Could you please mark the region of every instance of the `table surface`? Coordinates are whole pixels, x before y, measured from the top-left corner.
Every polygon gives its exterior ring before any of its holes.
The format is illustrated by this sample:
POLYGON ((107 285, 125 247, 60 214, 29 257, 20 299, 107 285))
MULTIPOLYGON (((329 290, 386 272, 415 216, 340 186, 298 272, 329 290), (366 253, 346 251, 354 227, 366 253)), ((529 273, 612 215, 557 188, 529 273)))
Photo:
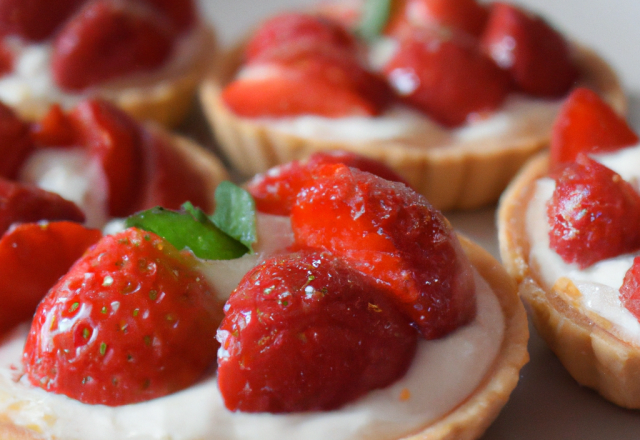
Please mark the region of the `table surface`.
MULTIPOLYGON (((640 438, 640 412, 621 409, 607 402, 595 393, 578 385, 568 374, 533 329, 529 346, 531 361, 522 370, 520 383, 496 421, 483 436, 483 440, 517 439, 521 440, 538 439, 556 440, 577 438, 591 440, 606 438, 622 440, 640 438)), ((575 40, 591 46, 616 69, 630 97, 629 118, 636 129, 640 129, 640 52, 635 46, 640 40, 640 2, 635 0, 522 0, 517 2, 544 16, 557 27, 575 40)), ((202 11, 212 22, 223 45, 229 45, 239 38, 245 30, 266 16, 280 10, 301 8, 313 4, 316 0, 201 0, 202 11)), ((494 255, 498 255, 494 207, 468 213, 446 213, 457 229, 471 237, 494 255)))

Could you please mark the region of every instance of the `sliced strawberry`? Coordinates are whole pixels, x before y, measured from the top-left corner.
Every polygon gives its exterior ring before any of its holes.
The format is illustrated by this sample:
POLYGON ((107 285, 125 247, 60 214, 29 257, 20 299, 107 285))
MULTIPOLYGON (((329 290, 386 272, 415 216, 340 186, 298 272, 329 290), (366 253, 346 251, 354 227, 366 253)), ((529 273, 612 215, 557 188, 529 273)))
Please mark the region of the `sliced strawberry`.
POLYGON ((199 272, 194 269, 197 263, 191 254, 180 253, 170 244, 155 234, 131 228, 119 234, 105 237, 79 260, 49 292, 38 308, 25 346, 23 359, 28 379, 33 385, 54 393, 64 394, 87 404, 102 404, 113 406, 149 400, 186 388, 201 379, 215 361, 218 344, 214 337, 222 314, 221 306, 199 272))
POLYGON ((507 75, 490 59, 481 53, 475 40, 454 31, 446 32, 420 29, 401 41, 399 49, 384 69, 389 82, 399 96, 407 103, 423 111, 438 122, 446 126, 456 126, 465 122, 470 114, 490 112, 500 106, 510 90, 510 81, 507 75))
POLYGON ((411 27, 440 26, 453 28, 470 34, 479 37, 485 27, 488 17, 488 9, 474 0, 401 0, 392 2, 392 13, 387 26, 384 32, 394 35, 401 35, 411 27))
POLYGON ((196 21, 196 7, 193 0, 139 0, 151 5, 157 9, 168 18, 178 31, 183 32, 193 27, 196 21))
POLYGON ((142 135, 142 148, 144 159, 142 183, 139 197, 135 203, 133 211, 138 211, 160 206, 169 209, 179 209, 184 202, 189 201, 195 206, 199 207, 205 212, 213 212, 212 202, 213 194, 208 192, 206 181, 208 177, 182 154, 177 150, 176 146, 170 144, 171 140, 152 131, 144 131, 142 135))
POLYGON ((80 91, 92 86, 127 75, 154 70, 162 65, 170 55, 173 43, 173 32, 160 15, 121 3, 107 0, 96 0, 86 5, 57 35, 53 45, 52 64, 53 77, 56 83, 65 90, 80 91))
POLYGON ((261 212, 276 215, 289 215, 298 193, 312 174, 314 169, 323 164, 341 163, 371 173, 388 180, 404 183, 409 186, 399 175, 382 163, 350 152, 337 151, 313 153, 306 162, 292 161, 273 168, 263 174, 256 175, 247 185, 247 189, 253 197, 256 203, 256 208, 261 212))
POLYGON ((14 69, 15 56, 4 40, 0 42, 0 77, 4 76, 12 72, 14 69))
POLYGON ((389 289, 398 305, 412 320, 423 336, 430 339, 440 337, 472 319, 475 313, 475 288, 470 265, 462 251, 455 235, 447 221, 421 196, 403 184, 392 182, 341 164, 319 166, 307 185, 299 192, 291 213, 291 220, 296 242, 300 245, 327 250, 348 261, 349 265, 389 289))
POLYGON ((524 11, 515 6, 504 3, 492 3, 488 24, 482 38, 482 45, 485 52, 493 58, 497 64, 508 71, 519 88, 526 93, 545 97, 558 97, 564 95, 574 83, 580 73, 571 58, 569 47, 562 35, 550 26, 540 17, 524 11))
POLYGON ((218 384, 227 409, 249 412, 295 412, 333 409, 360 396, 370 390, 387 386, 405 373, 415 352, 417 332, 371 280, 350 269, 343 263, 327 253, 305 251, 269 259, 255 268, 244 277, 227 302, 224 319, 218 331, 221 348, 218 359, 218 384))
POLYGON ((142 157, 140 135, 137 123, 121 110, 106 101, 96 100, 86 100, 77 105, 69 115, 72 124, 81 144, 87 148, 90 154, 99 157, 108 180, 109 195, 109 213, 113 216, 124 216, 130 214, 138 186, 142 157))
POLYGON ((78 223, 67 222, 23 223, 12 228, 4 234, 0 240, 0 278, 2 282, 0 289, 0 334, 22 322, 31 320, 38 304, 53 285, 90 246, 98 241, 102 235, 99 230, 86 228, 78 223))
POLYGON ((355 38, 340 24, 325 17, 299 13, 286 13, 274 17, 264 22, 252 36, 245 49, 245 58, 247 63, 277 59, 284 55, 289 56, 292 52, 299 53, 306 53, 345 54, 352 55, 356 54, 357 44, 355 38))
POLYGON ((18 172, 24 161, 33 150, 33 144, 29 132, 29 125, 21 120, 8 106, 0 103, 0 154, 2 158, 0 162, 0 177, 8 178, 12 179, 17 177, 18 172))
POLYGON ((639 138, 622 117, 618 114, 593 91, 583 88, 577 88, 572 92, 564 103, 553 125, 550 148, 550 153, 552 166, 560 163, 573 161, 580 152, 601 152, 614 151, 620 148, 638 143, 639 138))
POLYGON ((640 257, 634 257, 632 268, 629 268, 625 275, 620 291, 620 299, 623 306, 628 310, 640 321, 640 257))
POLYGON ((52 35, 56 29, 80 7, 87 0, 0 0, 0 35, 17 35, 28 40, 39 41, 46 39, 52 35))
POLYGON ((636 250, 640 247, 640 195, 636 193, 632 186, 613 171, 590 158, 583 153, 579 153, 575 162, 566 164, 555 173, 556 187, 547 209, 547 213, 550 227, 550 246, 568 263, 576 263, 581 268, 585 268, 601 260, 636 250))
MULTIPOLYGON (((361 68, 356 62, 345 58, 326 57, 318 55, 296 56, 291 59, 279 60, 278 64, 272 64, 258 67, 271 71, 266 75, 257 75, 253 77, 241 77, 227 86, 223 91, 222 98, 234 113, 248 117, 278 117, 311 114, 328 117, 339 117, 359 115, 371 116, 378 114, 388 98, 388 89, 383 80, 361 68)), ((255 64, 248 69, 257 69, 255 64)))
POLYGON ((77 133, 68 115, 64 113, 59 104, 53 104, 50 108, 46 115, 39 121, 33 124, 31 128, 31 135, 34 143, 40 146, 45 146, 49 147, 56 146, 70 146, 79 142, 77 133))
POLYGON ((84 215, 74 203, 66 200, 56 194, 41 189, 35 186, 14 182, 0 178, 0 234, 4 233, 13 223, 22 222, 37 222, 43 220, 67 220, 77 222, 84 222, 84 215))

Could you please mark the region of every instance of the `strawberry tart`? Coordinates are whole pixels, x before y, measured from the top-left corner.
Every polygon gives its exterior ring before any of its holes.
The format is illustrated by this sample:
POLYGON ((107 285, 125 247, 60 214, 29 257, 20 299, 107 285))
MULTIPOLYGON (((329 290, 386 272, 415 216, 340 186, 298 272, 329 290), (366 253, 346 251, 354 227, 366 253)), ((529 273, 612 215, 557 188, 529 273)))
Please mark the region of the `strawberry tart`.
POLYGON ((41 118, 53 103, 59 103, 67 110, 83 99, 99 97, 113 102, 140 120, 152 119, 168 126, 175 126, 183 119, 191 105, 193 94, 215 50, 214 38, 209 28, 199 20, 195 2, 190 0, 62 0, 53 2, 45 0, 1 0, 0 8, 0 100, 18 111, 21 116, 34 120, 41 118))
POLYGON ((640 221, 640 176, 638 172, 640 148, 637 135, 612 109, 590 90, 577 89, 567 99, 554 126, 550 154, 537 157, 527 164, 502 197, 498 215, 500 250, 506 268, 518 282, 520 295, 529 306, 535 326, 569 372, 580 384, 594 389, 607 399, 623 407, 640 409, 640 292, 638 275, 640 270, 638 225, 640 221))
POLYGON ((215 74, 204 81, 200 97, 221 147, 236 168, 247 175, 261 172, 278 163, 304 158, 316 151, 337 149, 351 151, 386 162, 439 209, 470 209, 494 202, 526 159, 548 145, 551 125, 563 97, 577 84, 596 90, 619 112, 625 112, 626 100, 613 70, 592 51, 564 37, 540 17, 519 7, 500 2, 485 5, 472 0, 425 0, 357 1, 323 4, 310 13, 286 13, 264 21, 244 42, 224 55, 215 74))
POLYGON ((339 157, 322 152, 307 161, 286 164, 252 180, 243 188, 224 181, 216 190, 216 208, 211 215, 187 202, 178 211, 156 207, 130 215, 119 232, 86 241, 95 243, 51 288, 36 310, 32 322, 15 326, 0 339, 0 436, 10 439, 113 439, 117 438, 174 439, 283 439, 316 438, 349 439, 473 439, 480 436, 502 408, 518 380, 520 367, 527 361, 528 330, 524 309, 516 294, 514 282, 491 256, 463 237, 458 238, 442 214, 382 165, 346 152, 339 157))

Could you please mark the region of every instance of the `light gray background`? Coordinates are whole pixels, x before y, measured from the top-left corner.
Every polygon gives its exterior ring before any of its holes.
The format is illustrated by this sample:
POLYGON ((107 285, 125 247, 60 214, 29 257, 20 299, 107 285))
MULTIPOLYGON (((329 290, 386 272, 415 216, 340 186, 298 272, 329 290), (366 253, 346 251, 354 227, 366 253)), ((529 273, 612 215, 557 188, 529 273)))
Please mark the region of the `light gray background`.
MULTIPOLYGON (((522 371, 520 382, 504 410, 482 439, 487 440, 517 439, 522 440, 544 439, 548 440, 575 439, 587 440, 606 439, 640 439, 640 412, 621 409, 605 401, 592 391, 582 388, 568 375, 554 356, 532 330, 530 349, 531 361, 522 371)), ((631 98, 630 117, 636 128, 640 128, 640 0, 522 0, 517 2, 544 16, 573 39, 594 48, 617 70, 631 98)), ((301 8, 313 4, 315 0, 200 0, 203 14, 214 24, 220 41, 227 46, 241 36, 245 30, 267 15, 283 9, 301 8)), ((472 237, 497 256, 497 246, 494 222, 494 208, 464 214, 447 214, 458 229, 472 237)))

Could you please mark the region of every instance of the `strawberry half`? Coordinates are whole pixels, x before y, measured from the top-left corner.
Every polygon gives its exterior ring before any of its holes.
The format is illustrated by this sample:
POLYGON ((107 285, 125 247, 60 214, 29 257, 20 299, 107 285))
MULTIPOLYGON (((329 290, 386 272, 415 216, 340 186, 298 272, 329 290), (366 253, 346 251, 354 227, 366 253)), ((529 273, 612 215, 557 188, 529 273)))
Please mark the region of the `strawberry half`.
POLYGON ((552 130, 550 149, 551 162, 552 166, 565 162, 572 162, 580 152, 591 152, 595 153, 612 151, 638 143, 638 137, 623 118, 619 115, 593 91, 585 88, 577 88, 572 92, 564 103, 554 123, 552 130))
POLYGON ((53 44, 52 67, 54 80, 61 88, 71 91, 80 91, 92 86, 127 75, 154 70, 164 63, 172 51, 174 34, 170 26, 160 14, 150 9, 141 11, 141 7, 133 7, 129 4, 106 0, 98 0, 89 3, 70 20, 57 35, 53 44))
POLYGON ((0 154, 2 158, 0 162, 0 177, 12 179, 16 178, 20 168, 25 160, 32 151, 34 146, 29 133, 29 125, 21 120, 12 109, 0 102, 0 154))
POLYGON ((52 35, 56 29, 80 7, 87 0, 0 0, 0 35, 17 35, 28 40, 39 41, 46 39, 52 35))
POLYGON ((16 225, 6 232, 0 240, 0 278, 2 282, 0 289, 0 334, 22 322, 30 321, 39 303, 48 291, 56 282, 89 247, 99 240, 102 235, 99 230, 86 228, 78 223, 68 222, 44 222, 42 223, 24 223, 16 225))
POLYGON ((398 307, 406 313, 425 338, 430 339, 440 337, 475 317, 474 282, 470 264, 462 251, 454 233, 445 218, 427 202, 425 198, 402 184, 385 180, 371 174, 340 164, 319 166, 309 181, 299 192, 291 213, 292 228, 298 245, 326 250, 343 259, 354 269, 373 278, 379 285, 388 288, 398 307))
POLYGON ((474 0, 397 0, 392 2, 392 13, 387 26, 385 32, 392 35, 401 35, 412 27, 441 26, 453 28, 467 33, 474 36, 479 37, 485 27, 488 17, 488 9, 474 0))
POLYGON ((368 278, 352 270, 330 254, 307 250, 302 252, 271 258, 247 273, 227 302, 224 319, 217 334, 221 345, 218 358, 218 383, 227 409, 249 412, 295 412, 333 409, 360 396, 370 390, 387 386, 405 373, 415 352, 417 333, 381 290, 368 278))
POLYGON ((153 399, 188 387, 203 377, 215 361, 218 344, 214 338, 223 309, 202 276, 195 268, 197 263, 192 255, 178 252, 170 243, 152 233, 130 228, 119 234, 105 237, 80 259, 49 292, 38 308, 24 350, 23 360, 28 379, 33 385, 55 393, 63 394, 87 404, 121 405, 153 399))
POLYGON ((631 268, 629 268, 625 275, 620 291, 620 295, 619 295, 622 305, 628 310, 640 321, 640 257, 635 257, 631 268))
POLYGON ((455 31, 416 30, 407 37, 401 40, 398 51, 384 68, 385 74, 392 87, 404 102, 423 111, 436 121, 446 126, 456 126, 465 122, 470 114, 490 112, 500 106, 510 90, 510 81, 507 75, 490 59, 481 52, 475 40, 455 31))
POLYGON ((562 35, 550 26, 540 17, 524 11, 513 5, 496 2, 491 5, 489 20, 481 40, 484 51, 495 60, 498 65, 509 72, 518 87, 527 94, 546 97, 558 97, 565 94, 580 75, 571 57, 569 47, 562 35))
POLYGON ((336 151, 314 153, 304 162, 294 161, 272 168, 268 172, 257 175, 247 184, 247 189, 254 198, 258 211, 269 214, 278 215, 289 215, 298 193, 313 173, 314 169, 323 164, 330 164, 341 163, 360 170, 369 172, 387 180, 401 182, 409 186, 399 175, 382 163, 351 152, 336 151))
POLYGON ((566 164, 555 172, 556 187, 547 208, 547 214, 550 227, 550 247, 555 251, 568 263, 577 263, 580 268, 586 268, 601 260, 636 250, 640 247, 640 195, 636 193, 632 186, 613 171, 590 158, 585 153, 579 153, 575 162, 566 164))

